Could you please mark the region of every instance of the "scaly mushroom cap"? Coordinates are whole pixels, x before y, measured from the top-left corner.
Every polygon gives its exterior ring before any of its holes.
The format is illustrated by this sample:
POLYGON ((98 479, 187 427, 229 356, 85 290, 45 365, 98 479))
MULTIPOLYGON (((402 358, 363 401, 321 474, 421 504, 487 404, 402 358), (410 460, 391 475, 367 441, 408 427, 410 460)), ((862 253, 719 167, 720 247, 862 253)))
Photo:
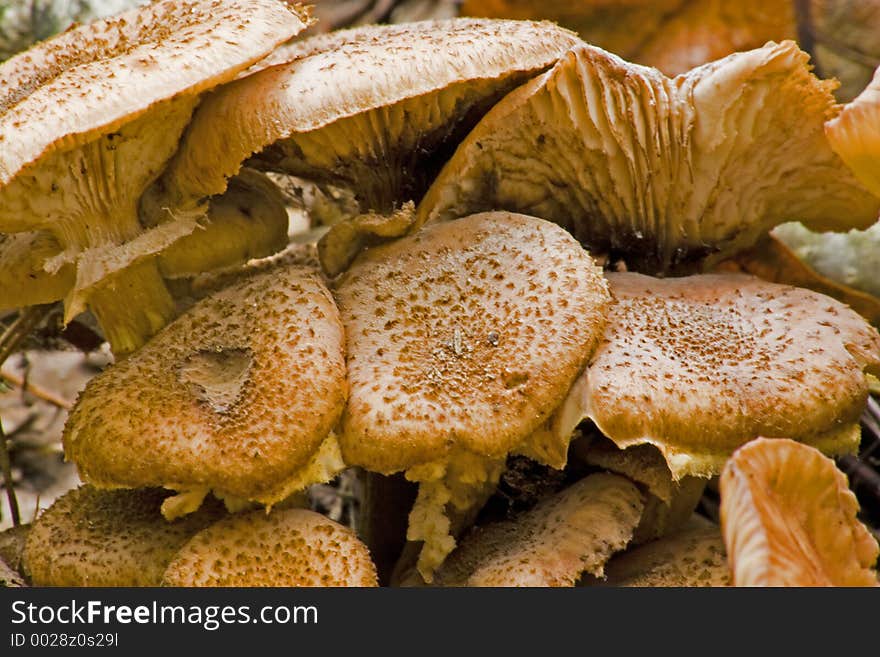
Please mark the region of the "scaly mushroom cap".
POLYGON ((876 195, 880 197, 880 69, 878 69, 870 83, 855 100, 844 106, 839 115, 825 123, 825 132, 832 148, 852 170, 856 177, 870 190, 876 195))
POLYGON ((807 290, 768 283, 746 275, 722 274, 660 279, 629 273, 608 274, 613 299, 603 344, 596 351, 589 365, 589 418, 621 448, 644 443, 655 445, 664 455, 675 480, 685 475, 708 476, 719 473, 724 461, 739 446, 758 436, 792 437, 834 454, 857 449, 859 438, 858 419, 867 398, 866 373, 880 370, 880 336, 861 316, 832 299, 807 290))
POLYGON ((708 256, 715 260, 749 246, 775 225, 795 218, 821 230, 842 230, 869 225, 877 218, 880 201, 865 191, 827 144, 822 124, 836 113, 830 84, 811 75, 805 54, 792 41, 735 54, 671 80, 653 69, 633 65, 593 46, 575 46, 554 68, 517 89, 496 105, 460 145, 419 205, 417 223, 454 218, 487 209, 502 209, 534 215, 560 223, 594 251, 623 257, 630 269, 652 274, 695 268, 708 256))
POLYGON ((367 548, 350 529, 314 512, 301 509, 287 509, 270 512, 255 511, 226 518, 195 535, 178 553, 165 572, 163 584, 167 586, 206 587, 339 587, 343 586, 366 587, 377 586, 376 570, 367 548))
POLYGON ((738 449, 725 467, 720 479, 722 527, 734 584, 740 586, 878 586, 878 573, 873 569, 880 553, 877 542, 868 529, 857 519, 858 502, 848 486, 846 477, 831 460, 812 448, 787 439, 757 439, 738 449))
POLYGON ((440 165, 432 160, 439 150, 450 149, 494 102, 526 79, 552 65, 569 48, 580 41, 576 35, 549 23, 455 19, 446 21, 366 27, 315 37, 282 49, 268 61, 279 64, 266 69, 260 64, 256 73, 224 87, 205 101, 196 113, 179 152, 155 192, 171 208, 190 207, 202 197, 224 191, 227 178, 237 172, 243 161, 255 154, 258 166, 354 188, 364 211, 391 212, 399 203, 420 197, 440 165))
POLYGON ((516 519, 476 528, 469 533, 436 573, 435 583, 448 586, 573 586, 584 572, 602 577, 604 565, 613 553, 625 548, 639 522, 643 506, 642 497, 637 488, 623 477, 609 474, 595 474, 587 477, 542 502, 516 519))
POLYGON ((572 433, 551 432, 561 446, 547 445, 545 424, 563 403, 601 335, 608 299, 606 282, 592 260, 570 235, 552 224, 530 217, 501 212, 477 215, 430 227, 416 234, 362 253, 334 288, 346 332, 350 398, 343 418, 340 442, 346 463, 384 474, 405 470, 408 478, 422 485, 410 517, 409 540, 427 542, 418 567, 428 582, 431 571, 453 547, 445 506, 464 512, 483 503, 497 481, 509 453, 523 451, 556 467, 556 452, 564 454, 572 433))
POLYGON ((0 232, 50 231, 65 251, 46 265, 51 273, 67 263, 76 265, 76 284, 65 300, 67 320, 89 305, 95 311, 116 352, 131 352, 173 315, 173 305, 153 262, 135 264, 195 230, 195 216, 182 217, 145 231, 137 218, 137 202, 147 185, 155 179, 173 153, 201 93, 231 78, 306 27, 307 15, 279 0, 162 0, 114 17, 74 28, 0 64, 0 232), (131 303, 124 313, 116 306, 131 303))
POLYGON ((724 587, 730 585, 730 576, 723 538, 717 526, 690 528, 629 550, 612 558, 605 568, 606 580, 599 585, 621 587, 724 587))
POLYGON ((102 487, 163 486, 193 494, 167 502, 163 510, 170 517, 188 511, 211 488, 220 496, 253 500, 270 505, 311 484, 329 479, 342 468, 333 430, 342 412, 347 393, 343 329, 331 295, 313 269, 278 266, 234 284, 201 301, 163 330, 138 352, 92 379, 78 400, 65 426, 64 443, 67 457, 77 465, 84 480, 102 487))
POLYGON ((601 336, 608 299, 605 279, 590 257, 567 233, 552 224, 530 217, 501 212, 481 214, 427 228, 419 233, 363 253, 334 287, 347 337, 347 350, 351 395, 344 415, 340 442, 348 463, 386 474, 446 458, 457 449, 502 459, 538 428, 562 402, 601 336))
POLYGON ((24 556, 24 564, 35 586, 159 586, 166 567, 180 548, 193 536, 223 515, 222 505, 214 503, 181 520, 169 523, 161 516, 160 507, 171 492, 157 489, 102 491, 90 486, 82 486, 62 496, 37 519, 28 535, 24 556))

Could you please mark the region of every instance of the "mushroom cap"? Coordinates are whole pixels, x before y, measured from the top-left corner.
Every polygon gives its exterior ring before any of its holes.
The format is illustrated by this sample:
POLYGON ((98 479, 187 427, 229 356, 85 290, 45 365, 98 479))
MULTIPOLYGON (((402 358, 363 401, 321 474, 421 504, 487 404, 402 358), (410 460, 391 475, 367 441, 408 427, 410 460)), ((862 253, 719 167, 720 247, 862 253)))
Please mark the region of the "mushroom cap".
POLYGON ((724 461, 737 447, 758 436, 791 437, 835 453, 857 449, 859 437, 858 420, 867 396, 866 373, 880 369, 880 335, 864 319, 839 302, 811 291, 769 283, 741 274, 717 274, 661 279, 630 273, 608 274, 613 299, 603 343, 595 352, 589 365, 589 416, 602 432, 621 448, 648 442, 662 451, 675 480, 685 475, 708 476, 719 473, 724 461))
POLYGON ((157 103, 184 94, 197 94, 234 77, 237 73, 265 56, 272 48, 306 27, 307 17, 291 5, 279 0, 160 0, 112 17, 70 29, 0 64, 0 185, 0 189, 16 176, 33 169, 39 160, 54 151, 71 149, 117 129, 153 108, 157 103))
POLYGON ((70 264, 66 264, 54 273, 46 272, 44 265, 48 258, 56 256, 63 250, 54 236, 47 232, 36 231, 23 233, 0 234, 0 310, 4 310, 53 302, 63 298, 75 283, 75 268, 70 264))
POLYGON ((284 509, 271 512, 254 511, 225 518, 195 535, 178 553, 165 572, 163 582, 167 586, 207 587, 214 586, 241 587, 338 587, 342 586, 369 587, 377 586, 377 575, 367 547, 360 541, 352 530, 317 513, 301 509, 284 509))
POLYGON ((370 26, 313 37, 278 51, 269 61, 277 63, 224 87, 205 101, 196 114, 186 136, 164 179, 171 204, 184 205, 200 197, 224 191, 226 181, 248 157, 276 144, 256 159, 258 166, 309 178, 328 179, 354 187, 361 194, 362 210, 389 211, 398 203, 420 196, 436 168, 428 156, 448 144, 454 144, 497 99, 534 74, 550 66, 579 39, 574 34, 548 23, 454 19, 397 25, 370 26))
POLYGON ((450 586, 572 586, 584 572, 599 576, 603 575, 603 566, 614 552, 624 549, 640 520, 643 506, 642 496, 634 485, 623 477, 610 474, 594 474, 581 480, 540 503, 515 519, 475 528, 468 534, 435 574, 435 584, 450 586))
POLYGON ((84 480, 102 487, 164 486, 185 491, 214 489, 216 493, 271 504, 312 483, 328 479, 342 467, 332 432, 342 412, 347 393, 343 330, 333 298, 314 269, 279 265, 237 282, 200 301, 129 358, 115 364, 91 380, 79 398, 65 426, 64 443, 67 457, 76 463, 84 480))
POLYGON ((22 563, 23 553, 27 538, 31 525, 29 524, 14 526, 0 532, 0 560, 4 561, 13 571, 22 571, 22 563))
POLYGON ((730 585, 730 573, 727 561, 724 542, 719 528, 715 525, 707 527, 693 527, 623 552, 610 560, 605 568, 606 580, 599 585, 621 587, 722 587, 730 585))
POLYGON ((846 476, 838 470, 833 461, 812 448, 787 439, 769 439, 759 438, 737 450, 725 467, 720 480, 722 529, 731 567, 733 583, 738 586, 878 586, 878 573, 874 569, 880 550, 873 534, 857 519, 858 501, 848 486, 846 476))
POLYGON ((656 70, 630 64, 598 48, 582 44, 569 51, 554 68, 512 92, 489 111, 456 150, 420 203, 416 223, 449 219, 489 209, 522 212, 560 223, 594 251, 624 257, 629 269, 651 274, 694 269, 708 257, 717 260, 750 245, 775 225, 795 218, 823 231, 866 227, 877 218, 880 202, 866 191, 829 147, 822 125, 837 112, 829 83, 818 80, 809 70, 808 56, 789 41, 729 56, 671 80, 656 70))
POLYGON ((844 106, 839 115, 829 120, 825 125, 825 132, 832 148, 852 170, 856 177, 870 190, 876 195, 880 197, 880 67, 868 86, 850 103, 844 106))
POLYGON ((346 333, 350 395, 339 440, 347 463, 385 474, 448 458, 457 449, 500 460, 527 440, 563 401, 601 335, 608 301, 606 282, 588 254, 567 233, 551 223, 525 216, 496 211, 432 226, 412 235, 362 253, 334 287, 346 333))
POLYGON ((172 493, 158 489, 121 490, 105 491, 86 485, 68 492, 40 515, 28 535, 24 555, 24 564, 35 586, 159 586, 166 567, 180 548, 194 535, 222 516, 223 510, 220 504, 205 505, 199 512, 174 522, 166 522, 160 511, 161 504, 172 493))
POLYGON ((19 573, 10 566, 0 557, 0 588, 16 588, 28 586, 19 573))

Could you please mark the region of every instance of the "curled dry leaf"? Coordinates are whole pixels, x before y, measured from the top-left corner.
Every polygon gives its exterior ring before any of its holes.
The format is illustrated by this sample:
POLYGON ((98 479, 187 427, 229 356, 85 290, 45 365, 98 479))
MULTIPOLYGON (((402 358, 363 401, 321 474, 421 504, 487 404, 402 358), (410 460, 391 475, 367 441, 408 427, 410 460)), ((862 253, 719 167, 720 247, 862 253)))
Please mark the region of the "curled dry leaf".
POLYGON ((808 56, 791 41, 735 54, 671 80, 653 69, 633 65, 590 45, 575 46, 553 69, 518 88, 496 105, 466 138, 443 169, 418 208, 417 225, 491 209, 523 212, 559 223, 596 252, 623 258, 629 269, 651 274, 692 269, 750 246, 775 225, 795 218, 823 231, 868 227, 877 218, 880 201, 863 188, 829 146, 822 126, 836 111, 830 83, 819 80, 809 71, 808 56))
POLYGON ((371 587, 377 585, 376 571, 367 548, 350 529, 317 513, 301 509, 285 509, 271 512, 254 511, 225 518, 195 535, 177 554, 164 573, 163 584, 167 586, 207 587, 212 586, 278 587, 341 586, 371 587))
POLYGON ((602 576, 604 565, 611 556, 626 546, 640 520, 643 507, 642 497, 637 488, 623 477, 610 474, 595 474, 587 477, 542 502, 516 519, 475 528, 463 538, 460 545, 447 559, 437 572, 435 582, 440 586, 573 586, 583 573, 602 576))
POLYGON ((554 435, 559 445, 545 444, 546 432, 539 431, 563 403, 600 337, 609 298, 602 272, 569 234, 553 224, 525 216, 500 212, 477 215, 429 227, 413 235, 362 253, 334 287, 346 333, 350 396, 341 427, 340 443, 346 463, 384 474, 405 470, 409 479, 420 482, 420 494, 410 517, 409 539, 426 541, 419 567, 426 580, 454 545, 444 508, 463 510, 483 502, 498 479, 508 453, 526 451, 543 462, 557 465, 557 452, 564 454, 572 433, 554 435))
POLYGON ((737 586, 877 586, 878 574, 874 569, 880 550, 870 531, 857 519, 858 501, 848 487, 845 475, 836 468, 834 462, 812 448, 787 439, 757 439, 737 450, 724 469, 721 478, 721 516, 723 532, 731 567, 733 583, 737 586))
POLYGON ((202 92, 229 80, 306 26, 307 17, 286 3, 275 0, 230 0, 221 4, 210 0, 163 0, 110 18, 76 27, 0 64, 0 80, 0 233, 48 231, 64 250, 43 265, 50 274, 72 264, 76 271, 75 283, 64 299, 66 321, 88 307, 96 314, 113 349, 119 354, 133 351, 174 316, 174 305, 151 256, 196 229, 193 216, 168 216, 145 231, 137 212, 138 199, 173 154, 202 92))
POLYGON ((34 586, 158 586, 166 567, 178 550, 194 535, 222 516, 222 504, 212 503, 183 519, 169 523, 161 516, 160 507, 171 492, 155 489, 102 491, 90 486, 83 486, 62 496, 37 519, 28 535, 24 555, 24 564, 34 586))
POLYGON ((858 421, 867 397, 866 373, 880 370, 880 335, 863 318, 837 301, 810 291, 770 283, 739 274, 718 274, 660 279, 629 273, 608 274, 613 299, 604 339, 589 363, 588 417, 621 448, 642 444, 655 445, 663 454, 674 478, 718 475, 724 462, 736 448, 758 436, 791 437, 835 454, 857 450, 860 435, 858 421))
POLYGON ((334 430, 342 412, 347 392, 342 324, 330 293, 314 269, 285 265, 283 260, 267 270, 245 278, 201 300, 128 359, 115 364, 91 380, 75 406, 65 426, 64 442, 66 457, 76 463, 84 480, 100 487, 165 486, 182 494, 165 502, 162 510, 169 518, 193 510, 210 489, 234 506, 243 499, 271 505, 311 484, 327 481, 343 468, 334 430))

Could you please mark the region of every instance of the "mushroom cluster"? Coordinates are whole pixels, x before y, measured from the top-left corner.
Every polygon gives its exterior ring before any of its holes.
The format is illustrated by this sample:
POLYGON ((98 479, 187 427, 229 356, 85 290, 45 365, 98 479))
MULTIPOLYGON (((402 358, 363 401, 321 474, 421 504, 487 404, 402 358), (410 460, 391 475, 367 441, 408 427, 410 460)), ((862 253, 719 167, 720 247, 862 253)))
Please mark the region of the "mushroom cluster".
POLYGON ((875 102, 869 95, 842 109, 794 41, 774 42, 668 77, 653 68, 632 64, 547 21, 472 18, 362 27, 295 39, 313 21, 308 10, 281 0, 160 0, 117 16, 69 30, 0 65, 0 311, 63 300, 65 321, 90 310, 109 342, 116 360, 87 384, 66 421, 62 447, 86 484, 54 502, 0 558, 0 578, 43 586, 286 586, 863 585, 876 583, 877 543, 857 518, 858 504, 830 457, 857 452, 871 377, 880 375, 880 341, 871 299, 782 266, 759 278, 771 228, 791 219, 834 232, 868 227, 880 212, 874 165, 875 102), (313 491, 344 473, 357 477, 363 491, 356 531, 309 508, 313 491), (313 216, 304 233, 293 226, 287 183, 350 199, 350 209, 328 227, 313 216), (695 520, 694 511, 707 486, 720 486, 720 524, 695 520))

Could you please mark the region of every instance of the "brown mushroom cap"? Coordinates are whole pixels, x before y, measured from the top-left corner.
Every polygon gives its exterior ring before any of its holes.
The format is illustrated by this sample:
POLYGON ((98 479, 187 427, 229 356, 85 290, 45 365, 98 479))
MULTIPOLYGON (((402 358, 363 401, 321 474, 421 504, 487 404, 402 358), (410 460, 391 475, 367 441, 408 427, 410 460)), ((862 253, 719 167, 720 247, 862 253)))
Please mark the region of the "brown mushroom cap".
POLYGON ((719 528, 715 525, 707 527, 693 527, 623 552, 610 560, 605 568, 606 580, 597 584, 603 586, 630 587, 722 587, 730 585, 730 574, 723 539, 719 528))
POLYGON ((314 269, 280 265, 242 280, 195 304, 135 354, 92 379, 80 397, 65 426, 64 443, 67 457, 76 463, 84 480, 102 487, 164 486, 193 494, 166 503, 164 510, 169 517, 188 510, 175 505, 197 503, 210 488, 220 496, 253 500, 270 505, 315 482, 326 481, 342 468, 333 429, 341 416, 347 393, 342 324, 330 293, 314 269))
POLYGON ((390 212, 401 202, 419 198, 438 167, 430 158, 438 151, 455 143, 497 99, 528 78, 552 65, 566 50, 579 41, 577 36, 550 23, 454 19, 446 21, 365 27, 313 37, 276 52, 269 61, 276 64, 224 87, 204 102, 195 115, 180 150, 155 192, 169 208, 190 208, 202 197, 223 192, 227 180, 251 155, 258 154, 252 165, 331 182, 355 189, 364 211, 390 212))
POLYGON ((675 480, 685 475, 707 476, 719 473, 724 461, 739 446, 758 436, 791 437, 835 454, 856 449, 859 441, 858 419, 867 398, 866 371, 873 372, 880 368, 880 334, 852 310, 829 298, 810 291, 765 282, 746 275, 722 274, 660 279, 630 273, 608 274, 613 300, 603 344, 596 351, 589 365, 589 418, 621 448, 644 443, 655 445, 664 455, 675 480))
POLYGON ((159 509, 171 492, 157 489, 102 491, 90 486, 82 486, 62 496, 37 519, 28 535, 24 556, 24 564, 35 586, 159 586, 166 567, 180 548, 194 535, 221 517, 224 508, 216 503, 206 505, 198 512, 174 522, 166 522, 159 509))
POLYGON ((116 16, 72 29, 0 64, 0 231, 8 233, 48 230, 66 250, 46 266, 52 272, 67 263, 76 264, 76 284, 65 300, 67 320, 89 305, 95 311, 116 352, 129 352, 170 319, 174 307, 152 261, 140 262, 195 229, 194 216, 182 217, 145 231, 137 218, 137 200, 173 154, 201 92, 230 79, 306 26, 306 16, 281 0, 161 0, 116 16), (120 293, 130 302, 124 313, 118 311, 120 293))
POLYGON ((516 519, 475 528, 461 542, 436 573, 435 584, 450 586, 572 586, 584 572, 602 577, 604 565, 613 553, 621 550, 626 546, 639 522, 643 506, 642 497, 637 488, 625 478, 610 474, 595 474, 587 477, 542 502, 516 519))
POLYGON ((301 509, 287 509, 270 512, 255 511, 226 518, 195 535, 178 553, 165 572, 163 584, 167 586, 207 587, 212 586, 271 586, 282 587, 333 586, 373 587, 377 585, 376 570, 367 548, 350 529, 314 512, 301 509))
POLYGON ((812 448, 787 439, 770 439, 759 438, 737 450, 725 467, 720 480, 722 529, 731 567, 733 583, 737 586, 878 586, 878 574, 874 567, 880 554, 880 548, 871 533, 857 518, 859 507, 843 473, 838 470, 833 461, 812 448))
POLYGON ((810 73, 807 54, 790 41, 736 54, 671 80, 653 69, 632 65, 596 47, 576 45, 553 69, 518 88, 493 107, 455 151, 419 205, 417 223, 453 218, 493 208, 521 212, 558 222, 594 251, 623 257, 630 269, 652 274, 691 269, 709 257, 716 260, 748 246, 775 225, 795 218, 823 231, 867 227, 877 218, 880 202, 863 188, 827 144, 822 124, 836 113, 830 82, 822 82, 810 73))

